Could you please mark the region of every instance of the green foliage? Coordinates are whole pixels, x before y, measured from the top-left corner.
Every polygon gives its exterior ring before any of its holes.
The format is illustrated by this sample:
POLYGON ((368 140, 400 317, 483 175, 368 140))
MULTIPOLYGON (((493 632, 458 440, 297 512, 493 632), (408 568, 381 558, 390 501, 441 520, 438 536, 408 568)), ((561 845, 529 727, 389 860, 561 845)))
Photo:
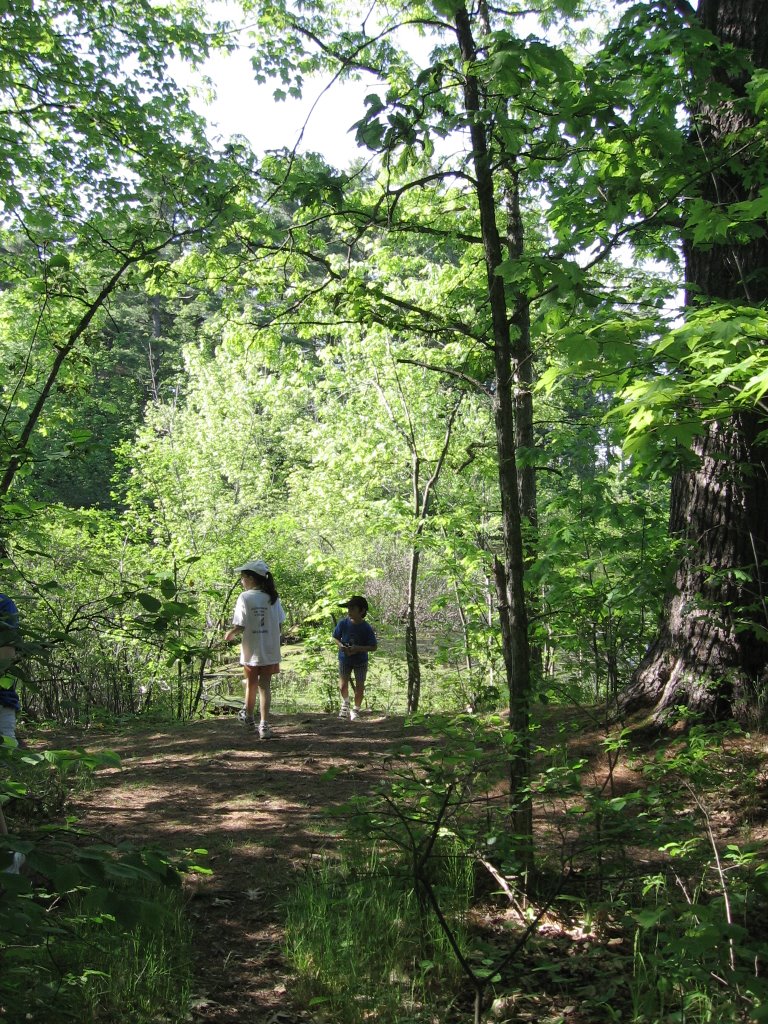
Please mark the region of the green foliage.
POLYGON ((104 913, 98 902, 87 898, 80 907, 73 905, 70 938, 57 950, 61 975, 50 975, 46 984, 39 976, 27 999, 38 1013, 55 1013, 60 1020, 107 1022, 127 1019, 147 1023, 158 1020, 179 1021, 186 1019, 193 992, 191 934, 181 898, 177 892, 149 886, 147 904, 143 914, 126 916, 118 912, 104 913))
POLYGON ((4 874, 0 896, 4 925, 0 946, 3 962, 0 1002, 9 1020, 83 1020, 95 1023, 127 1018, 149 1022, 162 1013, 180 1020, 189 993, 189 937, 180 906, 178 869, 159 851, 135 848, 126 842, 116 847, 94 842, 69 824, 55 824, 74 777, 88 776, 101 767, 120 765, 114 753, 90 754, 84 750, 53 750, 38 754, 7 744, 0 745, 0 801, 5 805, 13 832, 1 840, 4 867, 13 853, 24 855, 23 873, 4 874), (28 814, 19 811, 29 804, 28 814))
MULTIPOLYGON (((578 1004, 595 1021, 630 1020, 640 1024, 686 1020, 697 1023, 759 1020, 768 992, 760 975, 762 925, 768 898, 764 866, 758 846, 721 835, 722 802, 746 772, 734 729, 696 727, 647 754, 636 754, 629 729, 606 737, 602 764, 566 752, 572 740, 578 749, 584 722, 563 723, 563 735, 537 750, 533 792, 540 842, 536 875, 526 879, 497 784, 516 741, 496 718, 422 718, 417 739, 403 746, 377 799, 355 800, 347 809, 343 864, 366 865, 365 854, 422 895, 424 920, 438 921, 446 938, 455 935, 454 900, 471 880, 480 902, 452 952, 462 969, 446 979, 444 998, 451 1001, 464 986, 479 994, 491 983, 499 1006, 536 999, 541 1007, 578 1004), (502 915, 506 926, 492 931, 487 923, 502 915), (488 895, 482 878, 492 877, 496 893, 488 895), (638 772, 636 785, 627 786, 627 769, 638 772), (429 726, 434 742, 424 744, 424 727, 429 726), (442 871, 448 863, 455 864, 449 882, 442 871)), ((315 874, 290 900, 295 916, 292 929, 304 996, 334 1007, 339 977, 365 1008, 373 997, 366 981, 356 986, 347 971, 346 942, 331 934, 347 896, 356 906, 358 878, 373 904, 379 895, 374 882, 361 866, 355 871, 324 869, 321 883, 315 874), (301 947, 302 929, 326 936, 301 947), (323 912, 312 912, 321 899, 323 912)), ((365 911, 354 918, 362 935, 378 913, 365 911)), ((421 984, 418 964, 414 960, 409 977, 421 984)), ((386 937, 392 914, 376 930, 386 937)))
POLYGON ((644 908, 632 911, 637 927, 635 938, 636 984, 633 994, 640 1019, 677 1012, 694 1021, 760 1019, 768 996, 768 988, 755 970, 762 943, 754 924, 767 897, 764 866, 756 848, 734 842, 722 844, 714 833, 718 794, 724 777, 737 778, 742 768, 727 747, 728 736, 739 732, 734 725, 715 728, 694 725, 682 743, 660 753, 644 767, 656 793, 662 796, 667 813, 663 831, 666 841, 659 847, 667 862, 666 870, 645 879, 642 891, 644 908), (669 820, 682 802, 693 806, 693 821, 669 820))
POLYGON ((119 878, 98 889, 84 885, 58 898, 55 892, 40 890, 31 895, 30 907, 40 906, 40 916, 25 910, 17 913, 8 903, 13 892, 20 907, 22 895, 13 884, 4 894, 4 918, 8 925, 2 942, 4 970, 0 988, 0 998, 9 1020, 41 1020, 84 1021, 96 1024, 128 1019, 149 1024, 161 1015, 167 1020, 183 1020, 191 994, 190 937, 178 893, 164 888, 125 867, 119 878), (140 879, 145 896, 140 899, 127 895, 140 879))
MULTIPOLYGON (((541 447, 547 458, 547 470, 539 479, 539 555, 526 576, 531 595, 538 605, 531 632, 544 651, 542 689, 552 699, 615 702, 654 633, 675 552, 668 534, 668 488, 665 480, 650 479, 632 472, 632 464, 626 457, 620 433, 606 416, 612 405, 611 394, 595 393, 588 368, 570 364, 571 377, 559 375, 563 365, 559 351, 551 364, 553 371, 546 384, 542 382, 539 408, 541 447)), ((603 340, 607 349, 612 335, 607 333, 603 340)))
POLYGON ((563 473, 556 489, 541 489, 542 541, 540 555, 529 576, 529 585, 541 594, 541 619, 534 622, 534 634, 544 646, 548 663, 542 686, 561 698, 566 694, 589 703, 601 700, 615 701, 655 631, 670 564, 671 544, 667 536, 667 497, 663 486, 636 481, 608 457, 606 464, 584 474, 562 459, 563 473))
MULTIPOLYGON (((418 897, 423 919, 442 934, 442 940, 455 959, 455 986, 471 993, 478 1014, 487 984, 499 981, 503 970, 517 957, 533 930, 533 926, 509 948, 496 949, 479 939, 466 936, 462 921, 456 919, 456 902, 473 886, 478 864, 488 865, 488 858, 502 857, 510 886, 517 887, 527 864, 527 835, 516 835, 510 831, 510 806, 494 793, 521 741, 496 717, 482 721, 471 716, 437 715, 413 719, 422 730, 427 724, 435 741, 418 752, 408 743, 401 746, 387 782, 376 799, 353 800, 347 808, 349 833, 358 841, 381 849, 393 863, 398 864, 418 897)), ((502 876, 493 868, 494 877, 502 876)))
POLYGON ((707 422, 726 416, 735 409, 753 407, 761 402, 768 387, 768 372, 764 341, 768 327, 765 314, 761 309, 713 302, 704 309, 690 311, 684 324, 666 333, 651 345, 650 354, 658 373, 629 383, 618 395, 619 402, 613 416, 626 424, 625 451, 641 464, 667 467, 690 463, 690 443, 693 437, 705 433, 707 422))
POLYGON ((119 517, 100 512, 48 508, 43 522, 27 524, 16 540, 25 557, 27 579, 17 576, 13 590, 21 611, 24 637, 24 681, 21 689, 25 713, 32 719, 48 719, 85 724, 125 715, 161 711, 168 717, 185 718, 196 711, 203 671, 221 647, 224 617, 231 614, 230 599, 233 583, 212 588, 198 572, 196 559, 147 563, 147 553, 141 546, 128 544, 124 522, 119 517), (46 549, 51 543, 57 552, 54 565, 46 549))
MULTIPOLYGON (((297 976, 296 993, 304 1002, 344 1024, 358 1024, 372 1017, 382 1022, 427 1021, 444 1005, 445 996, 458 982, 457 964, 443 931, 425 910, 406 868, 375 847, 364 857, 352 847, 346 849, 343 863, 328 861, 306 873, 289 895, 286 910, 286 952, 297 976)), ((450 893, 450 919, 464 942, 463 918, 471 891, 471 876, 463 869, 465 862, 461 852, 444 843, 440 870, 446 894, 450 893)))
POLYGON ((209 150, 201 120, 192 115, 186 98, 167 71, 173 55, 201 61, 213 38, 200 23, 195 7, 157 7, 139 0, 106 5, 98 15, 83 4, 53 1, 37 4, 21 3, 6 15, 0 50, 0 91, 6 108, 14 111, 0 145, 3 269, 3 290, 0 323, 6 370, 0 389, 0 494, 5 495, 18 476, 20 481, 42 463, 49 481, 52 464, 91 441, 101 415, 88 422, 77 414, 78 403, 87 407, 88 388, 115 364, 102 354, 100 340, 109 345, 108 307, 123 285, 139 291, 142 275, 153 275, 166 250, 220 228, 240 167, 224 158, 217 163, 209 150))
POLYGON ((591 993, 587 1001, 599 1019, 625 1019, 639 1022, 685 1020, 698 1022, 758 1020, 768 992, 755 967, 760 957, 761 925, 767 895, 761 858, 752 843, 729 841, 718 828, 723 804, 746 769, 737 745, 728 742, 739 733, 734 727, 694 727, 680 738, 663 740, 651 754, 634 754, 629 729, 605 740, 604 781, 601 786, 581 760, 565 761, 561 744, 539 752, 546 764, 534 785, 544 817, 558 816, 561 848, 550 848, 540 870, 560 871, 568 865, 562 907, 580 908, 583 929, 600 939, 623 936, 629 958, 613 967, 616 983, 606 1006, 599 993, 591 993), (642 773, 642 781, 627 788, 625 767, 642 773))
POLYGON ((63 812, 66 799, 71 790, 78 787, 86 787, 91 783, 93 773, 102 768, 119 766, 119 758, 111 752, 92 754, 81 748, 74 750, 50 750, 38 753, 19 748, 7 739, 0 748, 0 762, 2 769, 0 780, 0 807, 10 800, 14 801, 14 817, 37 819, 41 817, 57 817, 63 812))

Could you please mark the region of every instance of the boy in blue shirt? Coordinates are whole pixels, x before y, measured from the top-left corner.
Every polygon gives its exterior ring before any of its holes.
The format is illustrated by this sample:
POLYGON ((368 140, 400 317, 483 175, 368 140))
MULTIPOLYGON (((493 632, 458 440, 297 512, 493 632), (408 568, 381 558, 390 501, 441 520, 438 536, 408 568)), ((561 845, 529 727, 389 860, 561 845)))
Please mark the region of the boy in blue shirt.
POLYGON ((338 647, 338 653, 341 706, 338 717, 356 720, 360 715, 368 666, 368 655, 377 649, 377 639, 371 626, 364 620, 368 610, 367 598, 360 596, 354 596, 348 601, 339 606, 347 608, 347 615, 339 620, 333 632, 333 638, 338 647), (354 674, 354 706, 350 709, 349 698, 349 685, 354 674))

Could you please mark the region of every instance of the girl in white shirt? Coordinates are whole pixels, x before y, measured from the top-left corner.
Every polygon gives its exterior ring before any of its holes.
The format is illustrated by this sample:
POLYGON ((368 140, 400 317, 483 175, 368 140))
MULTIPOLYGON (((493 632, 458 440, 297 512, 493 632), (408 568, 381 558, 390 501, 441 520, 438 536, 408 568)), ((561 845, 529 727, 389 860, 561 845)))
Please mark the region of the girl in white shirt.
POLYGON ((253 560, 235 570, 240 573, 243 592, 239 595, 233 615, 232 626, 225 636, 225 642, 232 642, 239 638, 241 643, 240 662, 243 666, 246 683, 246 702, 242 717, 248 729, 256 731, 254 715, 257 691, 259 696, 260 718, 258 730, 261 739, 272 737, 269 715, 271 700, 271 677, 280 670, 280 627, 286 618, 271 574, 264 560, 253 560))

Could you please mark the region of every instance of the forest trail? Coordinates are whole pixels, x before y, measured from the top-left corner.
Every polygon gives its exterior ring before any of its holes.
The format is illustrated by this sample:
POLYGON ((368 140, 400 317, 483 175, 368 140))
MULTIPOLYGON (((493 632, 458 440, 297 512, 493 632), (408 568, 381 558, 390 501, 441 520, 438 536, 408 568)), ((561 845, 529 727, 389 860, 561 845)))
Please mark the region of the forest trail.
MULTIPOLYGON (((233 717, 204 720, 174 727, 135 730, 95 742, 93 733, 76 739, 89 750, 110 749, 121 755, 122 767, 99 772, 97 787, 76 797, 72 806, 81 826, 102 840, 156 846, 173 853, 203 848, 209 856, 196 858, 213 872, 211 876, 187 875, 185 884, 194 931, 195 976, 193 1021, 208 1024, 292 1024, 313 1019, 291 1006, 289 969, 282 955, 283 901, 293 879, 308 864, 336 848, 341 823, 331 812, 353 796, 369 792, 388 774, 388 759, 406 735, 402 718, 367 713, 353 723, 325 713, 273 716, 276 738, 262 742, 233 717), (323 778, 328 769, 337 769, 333 778, 323 778)), ((415 737, 409 728, 406 739, 412 745, 415 737)))

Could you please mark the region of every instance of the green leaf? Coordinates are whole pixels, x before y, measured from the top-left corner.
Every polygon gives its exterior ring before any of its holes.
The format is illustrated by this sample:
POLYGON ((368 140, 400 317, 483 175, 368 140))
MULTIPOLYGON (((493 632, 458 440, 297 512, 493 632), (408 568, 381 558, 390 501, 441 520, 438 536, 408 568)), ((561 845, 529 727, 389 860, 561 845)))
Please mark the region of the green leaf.
POLYGON ((632 916, 641 929, 649 929, 657 926, 661 920, 665 915, 667 908, 663 906, 653 909, 648 909, 633 913, 632 916))
POLYGON ((160 611, 162 607, 162 603, 159 599, 148 593, 139 593, 135 597, 141 605, 149 612, 156 613, 160 611))
POLYGON ((564 356, 576 364, 593 362, 597 359, 599 352, 598 341, 592 336, 585 334, 571 334, 563 337, 560 341, 560 347, 564 356))

